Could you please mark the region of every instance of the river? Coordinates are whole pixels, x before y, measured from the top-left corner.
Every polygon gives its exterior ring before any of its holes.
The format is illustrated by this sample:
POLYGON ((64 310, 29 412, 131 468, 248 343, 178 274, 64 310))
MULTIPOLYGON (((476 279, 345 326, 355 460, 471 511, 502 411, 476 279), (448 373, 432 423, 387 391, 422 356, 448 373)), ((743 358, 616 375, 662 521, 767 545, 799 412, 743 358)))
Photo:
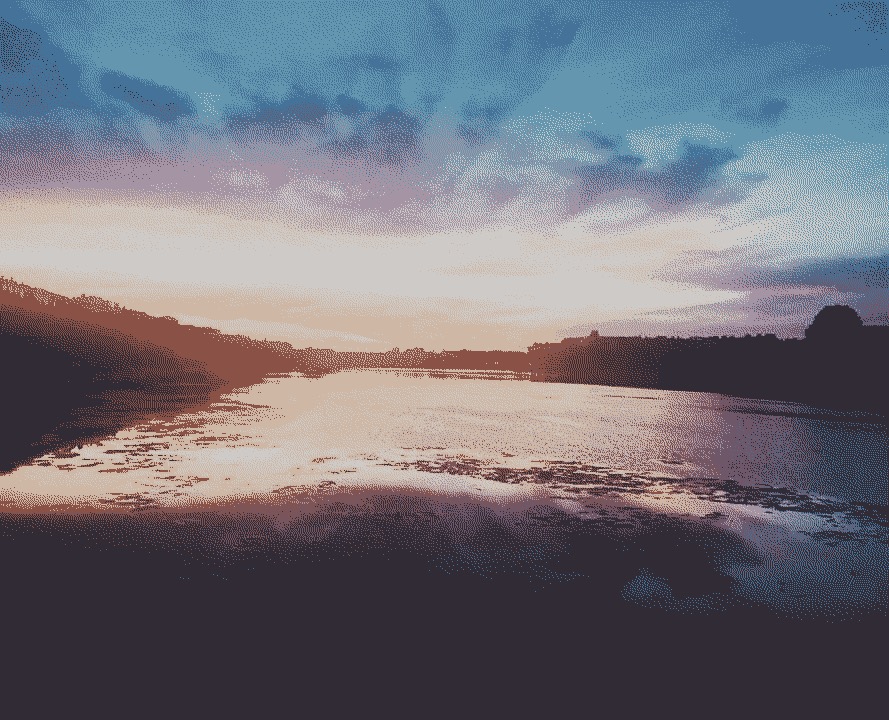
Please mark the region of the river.
MULTIPOLYGON (((0 500, 5 513, 124 513, 249 507, 270 517, 278 527, 301 522, 333 507, 365 511, 382 497, 416 498, 446 519, 453 538, 468 537, 478 508, 513 528, 544 511, 589 524, 610 537, 633 538, 664 519, 684 528, 680 537, 729 538, 734 551, 704 550, 729 582, 729 590, 682 591, 654 564, 642 560, 620 590, 624 601, 686 612, 713 612, 729 601, 765 604, 783 613, 848 614, 885 609, 889 554, 886 547, 887 439, 885 426, 864 417, 823 412, 793 403, 741 399, 711 394, 530 382, 505 373, 398 371, 348 371, 323 377, 279 376, 229 395, 208 407, 127 429, 98 443, 43 457, 0 477, 0 500)), ((542 578, 553 558, 529 559, 525 558, 542 578)), ((533 549, 541 540, 524 528, 521 543, 533 549)))

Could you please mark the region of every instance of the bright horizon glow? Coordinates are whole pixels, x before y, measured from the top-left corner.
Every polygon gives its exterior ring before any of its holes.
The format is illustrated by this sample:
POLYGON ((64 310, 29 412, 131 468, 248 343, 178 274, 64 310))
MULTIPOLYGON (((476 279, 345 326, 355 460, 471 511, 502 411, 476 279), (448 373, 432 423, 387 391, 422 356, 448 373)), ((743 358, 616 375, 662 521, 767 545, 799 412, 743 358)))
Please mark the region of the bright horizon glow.
MULTIPOLYGON (((534 341, 556 339, 571 326, 589 322, 620 323, 643 313, 729 301, 739 294, 647 279, 652 257, 648 254, 612 256, 583 249, 552 255, 549 237, 519 236, 507 231, 445 233, 429 237, 345 238, 295 231, 276 223, 213 217, 178 208, 137 208, 108 204, 63 204, 20 200, 0 206, 0 234, 6 271, 18 280, 64 294, 93 294, 152 314, 173 316, 183 322, 306 345, 367 349, 411 346, 522 349, 534 341), (366 314, 364 329, 355 326, 354 318, 366 314), (399 318, 399 328, 386 323, 385 318, 399 318)), ((656 243, 663 254, 668 243, 656 243)))
POLYGON ((509 349, 597 329, 608 334, 711 334, 764 332, 797 337, 823 304, 850 303, 870 323, 889 323, 889 127, 882 99, 889 90, 884 27, 852 3, 811 2, 802 10, 763 2, 617 3, 505 4, 481 10, 471 3, 332 6, 328 3, 129 4, 127 11, 99 0, 59 13, 52 2, 21 0, 0 13, 7 53, 0 70, 0 273, 66 295, 95 294, 140 310, 300 345, 374 349, 394 347, 509 349))

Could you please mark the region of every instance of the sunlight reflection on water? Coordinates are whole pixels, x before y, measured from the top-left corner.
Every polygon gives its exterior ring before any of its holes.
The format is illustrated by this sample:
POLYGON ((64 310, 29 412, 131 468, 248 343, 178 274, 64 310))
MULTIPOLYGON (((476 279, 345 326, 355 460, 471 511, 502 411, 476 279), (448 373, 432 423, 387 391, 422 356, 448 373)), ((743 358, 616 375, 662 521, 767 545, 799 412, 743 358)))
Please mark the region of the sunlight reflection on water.
MULTIPOLYGON (((465 498, 503 510, 542 504, 582 517, 618 510, 632 523, 634 509, 693 519, 736 535, 769 560, 756 570, 745 564, 724 569, 764 601, 788 587, 823 586, 827 596, 849 585, 842 574, 851 568, 879 583, 887 568, 886 535, 887 449, 885 428, 856 418, 814 415, 803 406, 706 394, 523 382, 492 382, 476 373, 354 371, 313 379, 298 376, 278 377, 233 394, 205 410, 154 421, 67 454, 49 455, 0 478, 3 508, 64 508, 132 510, 212 504, 237 498, 262 505, 273 498, 279 513, 311 512, 321 504, 342 501, 348 493, 415 493, 443 499, 465 498)), ((645 588, 664 594, 660 579, 644 577, 627 588, 628 599, 638 598, 645 588)))

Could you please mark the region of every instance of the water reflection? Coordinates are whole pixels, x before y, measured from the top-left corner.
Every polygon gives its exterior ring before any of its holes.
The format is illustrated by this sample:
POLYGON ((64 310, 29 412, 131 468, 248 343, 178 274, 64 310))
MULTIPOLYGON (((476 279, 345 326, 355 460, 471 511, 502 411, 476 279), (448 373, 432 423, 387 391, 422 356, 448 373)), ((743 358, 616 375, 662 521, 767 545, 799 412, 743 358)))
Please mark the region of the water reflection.
MULTIPOLYGON (((632 544, 668 520, 685 528, 679 535, 699 536, 733 585, 732 596, 793 608, 885 604, 887 444, 884 428, 849 417, 813 417, 801 406, 705 394, 522 382, 493 382, 478 375, 388 371, 354 371, 317 378, 290 376, 272 378, 202 409, 148 422, 72 452, 49 455, 0 478, 3 507, 9 512, 43 510, 182 512, 200 508, 260 512, 282 524, 307 522, 332 508, 353 507, 361 514, 378 497, 414 498, 433 514, 445 507, 484 507, 511 527, 536 527, 528 514, 574 518, 586 532, 632 544), (748 548, 748 555, 718 552, 729 535, 748 548)), ((680 602, 663 588, 664 579, 642 562, 623 593, 625 601, 647 603, 658 599, 676 608, 711 607, 713 599, 680 602)))

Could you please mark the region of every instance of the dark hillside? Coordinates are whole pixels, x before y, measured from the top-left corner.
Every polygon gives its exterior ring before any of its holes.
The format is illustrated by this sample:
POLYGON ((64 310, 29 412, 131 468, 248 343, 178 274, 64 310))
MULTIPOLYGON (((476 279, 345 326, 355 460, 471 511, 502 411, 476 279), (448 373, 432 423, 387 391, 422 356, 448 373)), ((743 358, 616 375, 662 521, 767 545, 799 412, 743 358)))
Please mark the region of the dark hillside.
POLYGON ((51 451, 61 452, 155 416, 203 405, 229 389, 258 382, 269 373, 295 370, 293 351, 287 344, 259 342, 242 336, 229 336, 210 329, 179 325, 173 318, 156 318, 90 297, 70 299, 4 279, 0 283, 0 355, 3 359, 0 389, 2 393, 5 431, 0 451, 0 472, 7 472, 22 463, 51 451))

